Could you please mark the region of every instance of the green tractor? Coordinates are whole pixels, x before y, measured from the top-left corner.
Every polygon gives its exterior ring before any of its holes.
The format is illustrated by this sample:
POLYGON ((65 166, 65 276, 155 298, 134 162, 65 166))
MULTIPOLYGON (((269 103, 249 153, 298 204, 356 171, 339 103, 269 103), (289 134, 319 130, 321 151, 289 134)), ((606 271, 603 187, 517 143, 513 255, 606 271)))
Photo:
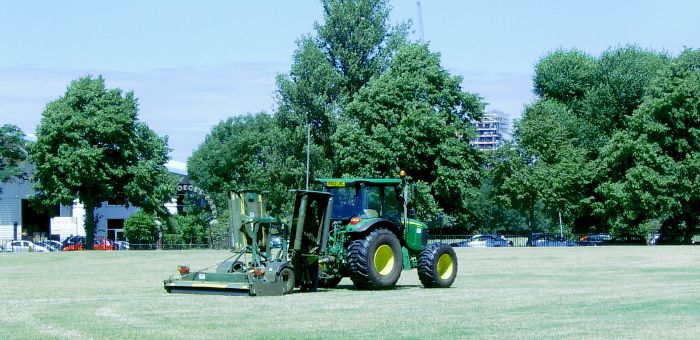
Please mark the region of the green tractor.
POLYGON ((408 205, 408 186, 400 179, 318 179, 325 191, 332 195, 330 216, 326 216, 328 227, 324 249, 319 251, 319 287, 333 288, 345 277, 349 277, 358 289, 386 289, 394 287, 400 276, 402 270, 417 268, 420 281, 427 288, 441 288, 450 287, 456 278, 458 263, 454 250, 448 245, 440 243, 428 244, 428 230, 427 225, 409 216, 408 205))
POLYGON ((296 288, 314 291, 319 287, 332 289, 345 277, 349 277, 358 289, 386 289, 394 287, 403 269, 418 268, 418 274, 423 286, 430 288, 449 287, 455 280, 458 265, 454 250, 449 245, 438 243, 427 245, 427 225, 407 216, 408 189, 400 179, 318 179, 325 191, 296 191, 294 214, 289 226, 266 215, 263 192, 247 190, 229 193, 229 209, 234 255, 218 264, 215 271, 202 270, 190 273, 188 266, 179 266, 179 276, 164 280, 164 287, 167 292, 188 293, 246 293, 250 295, 281 295, 290 293, 296 288), (283 241, 276 248, 272 241, 273 236, 283 241))

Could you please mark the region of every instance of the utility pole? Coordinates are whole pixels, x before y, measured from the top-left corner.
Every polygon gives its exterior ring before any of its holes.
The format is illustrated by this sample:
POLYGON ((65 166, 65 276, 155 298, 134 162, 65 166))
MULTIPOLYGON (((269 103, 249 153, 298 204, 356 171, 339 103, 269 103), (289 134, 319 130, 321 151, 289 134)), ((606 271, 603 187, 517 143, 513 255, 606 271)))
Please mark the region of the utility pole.
POLYGON ((560 237, 564 238, 563 237, 563 233, 562 218, 561 211, 559 211, 559 221, 560 233, 560 237))
POLYGON ((421 5, 420 1, 417 1, 417 12, 418 16, 419 36, 419 42, 423 43, 424 41, 424 32, 423 27, 422 12, 421 5))
POLYGON ((309 184, 309 170, 310 140, 310 134, 311 124, 307 124, 307 138, 306 159, 306 183, 305 190, 308 190, 309 184))

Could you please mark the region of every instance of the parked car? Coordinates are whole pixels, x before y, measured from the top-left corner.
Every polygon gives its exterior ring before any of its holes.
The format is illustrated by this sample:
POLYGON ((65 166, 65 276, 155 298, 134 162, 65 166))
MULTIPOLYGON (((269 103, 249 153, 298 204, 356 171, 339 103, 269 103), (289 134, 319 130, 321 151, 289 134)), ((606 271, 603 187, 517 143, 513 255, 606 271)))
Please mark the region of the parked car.
POLYGON ((557 235, 549 234, 534 234, 527 242, 527 246, 538 247, 561 247, 576 246, 578 243, 571 241, 567 240, 557 235))
POLYGON ((9 241, 5 243, 4 248, 3 246, 5 252, 49 252, 48 248, 32 243, 34 242, 23 240, 12 240, 14 241, 9 241))
POLYGON ((112 242, 108 239, 104 238, 98 238, 94 240, 93 249, 94 250, 114 250, 114 246, 112 242))
POLYGON ((663 234, 658 234, 652 237, 653 238, 649 241, 649 245, 678 245, 691 244, 685 241, 682 235, 669 234, 665 234, 661 233, 663 234))
POLYGON ((460 242, 453 243, 449 244, 454 247, 507 247, 512 246, 512 242, 504 238, 498 238, 494 236, 490 235, 474 235, 468 239, 460 242))
POLYGON ((86 238, 83 236, 72 236, 64 240, 62 250, 67 251, 75 251, 84 250, 85 248, 84 246, 86 238))
POLYGON ((605 233, 598 233, 596 234, 590 234, 582 237, 579 241, 578 245, 583 246, 597 246, 602 245, 605 241, 609 241, 613 238, 612 235, 605 233))
POLYGON ((467 239, 462 241, 450 243, 450 246, 453 247, 467 247, 468 242, 471 238, 473 236, 467 236, 467 239))
POLYGON ((283 238, 279 236, 272 236, 270 239, 271 244, 272 248, 282 248, 283 244, 283 238))
POLYGON ((617 246, 624 245, 647 245, 647 241, 644 237, 637 235, 621 235, 612 238, 612 239, 605 241, 604 240, 602 245, 613 245, 617 246))
POLYGON ((62 250, 62 245, 60 242, 52 240, 45 240, 43 241, 37 242, 37 244, 44 247, 53 252, 62 250))
POLYGON ((130 245, 129 242, 125 241, 118 240, 113 242, 115 251, 116 250, 128 250, 130 249, 130 245))

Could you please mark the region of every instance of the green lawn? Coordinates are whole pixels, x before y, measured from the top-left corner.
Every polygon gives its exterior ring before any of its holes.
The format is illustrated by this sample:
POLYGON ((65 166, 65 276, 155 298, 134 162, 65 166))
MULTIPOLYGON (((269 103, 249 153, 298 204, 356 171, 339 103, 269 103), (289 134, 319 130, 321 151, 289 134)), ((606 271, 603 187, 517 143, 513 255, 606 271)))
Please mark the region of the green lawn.
POLYGON ((0 254, 0 338, 120 338, 124 339, 155 338, 229 339, 238 338, 465 338, 700 338, 700 247, 686 246, 670 247, 615 247, 475 249, 457 249, 460 265, 458 278, 451 289, 423 289, 415 271, 404 271, 396 289, 389 291, 355 291, 348 279, 343 280, 338 289, 276 297, 220 296, 167 294, 162 287, 162 280, 175 272, 177 264, 188 264, 194 269, 205 268, 229 256, 227 251, 151 251, 0 254))

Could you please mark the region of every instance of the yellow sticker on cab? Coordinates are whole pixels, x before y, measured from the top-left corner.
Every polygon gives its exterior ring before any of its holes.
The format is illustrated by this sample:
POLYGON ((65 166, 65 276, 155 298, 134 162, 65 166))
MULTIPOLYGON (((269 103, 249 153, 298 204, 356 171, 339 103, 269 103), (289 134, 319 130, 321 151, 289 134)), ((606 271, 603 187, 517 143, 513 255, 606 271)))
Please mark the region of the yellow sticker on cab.
POLYGON ((343 181, 328 181, 326 184, 327 187, 343 187, 345 186, 345 182, 343 181))

